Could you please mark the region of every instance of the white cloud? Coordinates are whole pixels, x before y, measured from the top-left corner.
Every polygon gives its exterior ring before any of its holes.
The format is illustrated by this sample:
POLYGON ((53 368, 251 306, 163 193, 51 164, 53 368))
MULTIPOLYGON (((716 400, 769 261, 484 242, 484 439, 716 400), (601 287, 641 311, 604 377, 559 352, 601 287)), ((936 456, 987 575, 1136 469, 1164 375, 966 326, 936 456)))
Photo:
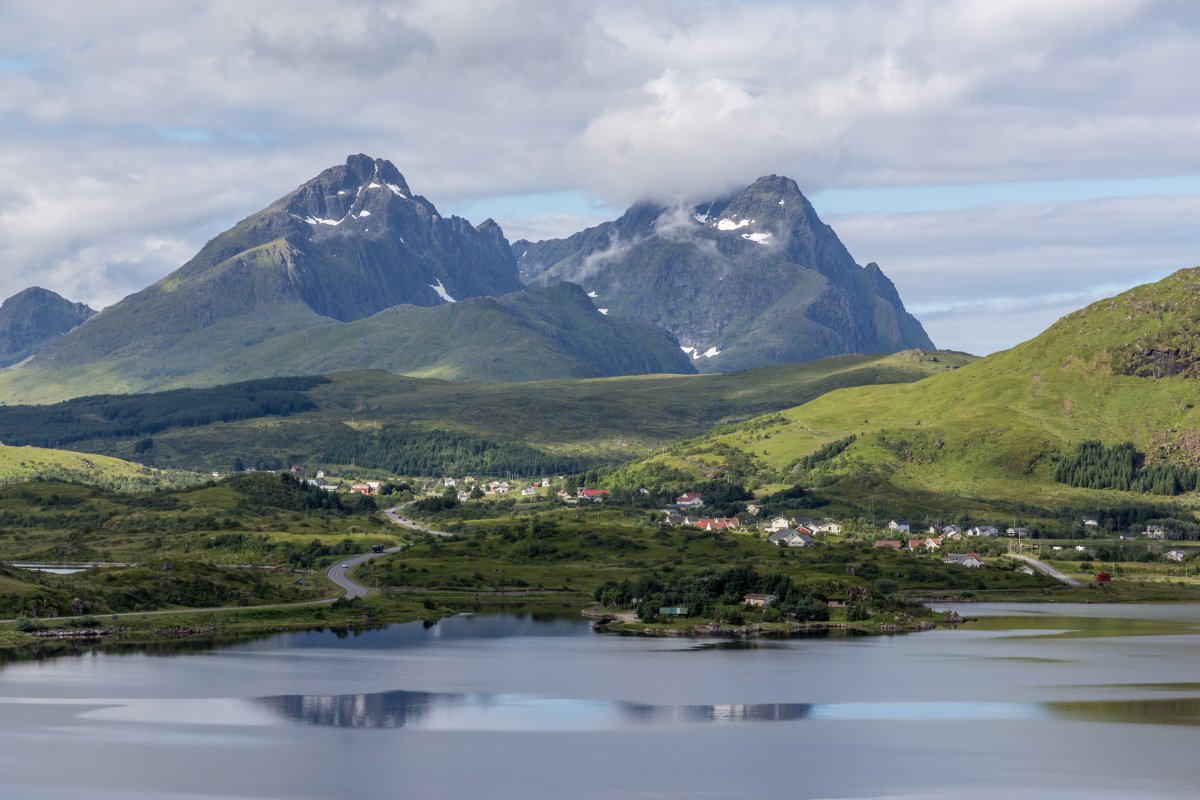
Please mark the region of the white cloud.
MULTIPOLYGON (((185 6, 135 0, 103 4, 9 3, 0 32, 0 167, 7 180, 0 208, 0 296, 39 282, 95 304, 141 288, 224 228, 352 152, 393 159, 416 191, 445 206, 486 197, 583 191, 621 208, 640 196, 705 195, 772 173, 791 175, 810 193, 823 187, 952 185, 1006 181, 1200 174, 1199 72, 1200 9, 1188 2, 1109 0, 904 1, 679 3, 490 0, 380 4, 226 0, 185 6)), ((1154 235, 1154 225, 1121 233, 1122 220, 1096 205, 1043 208, 1034 224, 995 238, 1005 212, 1020 220, 1024 207, 957 214, 950 229, 909 217, 834 220, 860 260, 878 260, 914 307, 973 302, 986 281, 964 284, 958 274, 999 275, 1007 297, 1074 291, 1154 274, 1185 249, 1149 241, 1152 265, 1137 265, 1138 234, 1154 235), (1106 273, 1094 279, 1078 267, 1090 261, 1106 273)), ((572 223, 597 220, 550 207, 522 214, 495 214, 511 237, 568 233, 572 223)))

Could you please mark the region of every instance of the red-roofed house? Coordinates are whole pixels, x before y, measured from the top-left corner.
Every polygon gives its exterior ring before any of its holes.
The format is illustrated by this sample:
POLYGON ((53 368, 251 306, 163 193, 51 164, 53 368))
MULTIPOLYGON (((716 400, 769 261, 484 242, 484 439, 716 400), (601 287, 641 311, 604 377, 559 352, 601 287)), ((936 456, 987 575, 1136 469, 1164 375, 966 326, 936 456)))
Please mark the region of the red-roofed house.
POLYGON ((589 500, 593 502, 601 502, 609 495, 609 491, 605 489, 594 489, 580 488, 577 493, 577 498, 589 500))
POLYGON ((701 494, 693 492, 687 492, 675 498, 675 505, 679 507, 688 508, 697 508, 704 505, 704 501, 701 494))

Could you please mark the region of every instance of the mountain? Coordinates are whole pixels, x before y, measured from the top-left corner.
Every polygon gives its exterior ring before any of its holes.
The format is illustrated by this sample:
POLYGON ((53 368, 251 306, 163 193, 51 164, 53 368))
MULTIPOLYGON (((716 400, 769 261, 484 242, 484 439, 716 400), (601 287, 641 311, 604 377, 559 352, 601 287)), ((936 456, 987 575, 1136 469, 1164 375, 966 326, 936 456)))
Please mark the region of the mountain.
POLYGON ((81 303, 72 303, 54 292, 38 287, 31 287, 5 300, 0 307, 0 368, 19 362, 39 351, 48 343, 74 329, 93 315, 95 311, 81 303))
POLYGON ((355 154, 209 241, 194 258, 164 279, 97 314, 88 324, 54 341, 21 368, 0 373, 0 397, 7 401, 46 401, 85 394, 123 392, 209 383, 216 380, 311 372, 318 367, 375 366, 481 379, 605 375, 615 370, 691 371, 685 361, 662 351, 669 338, 639 323, 608 319, 566 289, 490 302, 467 301, 523 291, 512 252, 498 225, 489 219, 476 227, 458 217, 443 218, 428 200, 412 193, 403 176, 388 161, 355 154), (514 352, 523 364, 504 365, 503 356, 514 352), (505 319, 492 330, 481 322, 485 317, 505 319), (561 300, 561 309, 538 298, 561 300), (454 309, 422 315, 435 307, 454 309))
POLYGON ((773 175, 761 178, 735 196, 690 207, 669 207, 648 202, 637 203, 618 219, 562 239, 537 242, 517 241, 513 247, 522 279, 533 286, 564 280, 581 284, 594 297, 596 304, 618 315, 655 324, 674 333, 701 372, 719 372, 820 358, 843 353, 888 353, 910 348, 934 349, 919 322, 905 311, 896 289, 875 263, 859 267, 831 228, 823 223, 792 179, 773 175))
MULTIPOLYGON (((963 506, 970 498, 1053 505, 1071 503, 1098 505, 1132 501, 1131 495, 1070 486, 1057 480, 1060 465, 1075 458, 1082 443, 1097 439, 1107 447, 1129 441, 1146 465, 1164 470, 1200 468, 1200 268, 1182 270, 1157 283, 1141 286, 1068 315, 1032 340, 962 367, 912 384, 851 388, 833 392, 768 418, 760 418, 686 444, 629 468, 625 480, 641 480, 663 469, 699 475, 723 467, 761 484, 839 481, 833 491, 858 498, 865 510, 868 493, 876 509, 890 499, 892 512, 920 518, 963 506), (807 465, 801 460, 836 442, 839 452, 807 465)), ((1139 495, 1146 502, 1157 495, 1139 495)))

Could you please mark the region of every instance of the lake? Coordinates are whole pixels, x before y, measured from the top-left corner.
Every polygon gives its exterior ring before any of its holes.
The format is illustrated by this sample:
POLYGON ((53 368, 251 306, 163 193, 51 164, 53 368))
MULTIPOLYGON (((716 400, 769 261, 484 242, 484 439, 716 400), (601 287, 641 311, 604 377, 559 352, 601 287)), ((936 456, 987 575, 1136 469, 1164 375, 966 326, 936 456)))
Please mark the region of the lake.
POLYGON ((291 634, 194 652, 169 654, 92 650, 78 656, 11 663, 0 669, 0 798, 209 798, 771 798, 1194 798, 1200 769, 1194 754, 1200 720, 1200 606, 1101 606, 988 604, 956 607, 978 621, 960 628, 894 637, 832 637, 748 642, 601 636, 580 619, 519 615, 454 617, 428 627, 418 623, 353 634, 322 632, 291 634))

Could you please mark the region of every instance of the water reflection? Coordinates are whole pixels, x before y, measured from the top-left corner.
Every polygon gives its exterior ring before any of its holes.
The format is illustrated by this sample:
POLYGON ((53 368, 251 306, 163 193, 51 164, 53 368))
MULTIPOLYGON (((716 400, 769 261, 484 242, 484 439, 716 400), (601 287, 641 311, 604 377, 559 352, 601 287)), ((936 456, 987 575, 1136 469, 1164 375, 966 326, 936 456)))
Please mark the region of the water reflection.
POLYGON ((444 730, 542 731, 565 730, 607 730, 658 725, 687 725, 709 723, 788 722, 807 720, 973 721, 1059 719, 1200 726, 1200 697, 1139 700, 1128 699, 1042 703, 943 701, 930 702, 713 704, 709 705, 663 705, 589 699, 566 699, 513 694, 390 691, 377 693, 338 695, 290 695, 260 698, 255 702, 288 720, 311 725, 351 728, 398 728, 415 727, 444 730))
POLYGON ((692 705, 673 706, 588 699, 547 698, 528 695, 476 693, 443 693, 391 691, 367 694, 335 695, 290 695, 262 698, 258 702, 286 719, 312 725, 357 728, 403 728, 515 730, 592 730, 621 728, 651 724, 687 724, 709 722, 788 721, 809 718, 813 705, 796 703, 692 705))

